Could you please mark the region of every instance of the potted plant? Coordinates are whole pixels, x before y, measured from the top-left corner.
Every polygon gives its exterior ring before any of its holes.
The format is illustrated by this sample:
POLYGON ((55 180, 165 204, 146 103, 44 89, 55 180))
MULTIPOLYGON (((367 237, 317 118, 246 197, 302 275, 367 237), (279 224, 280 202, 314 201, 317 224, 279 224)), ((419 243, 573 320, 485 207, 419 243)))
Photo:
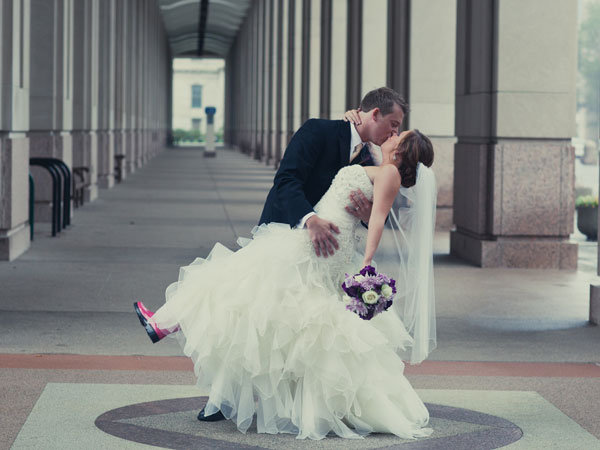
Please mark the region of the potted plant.
POLYGON ((588 240, 597 240, 598 230, 598 197, 590 195, 576 197, 577 219, 577 226, 580 232, 587 236, 588 240))

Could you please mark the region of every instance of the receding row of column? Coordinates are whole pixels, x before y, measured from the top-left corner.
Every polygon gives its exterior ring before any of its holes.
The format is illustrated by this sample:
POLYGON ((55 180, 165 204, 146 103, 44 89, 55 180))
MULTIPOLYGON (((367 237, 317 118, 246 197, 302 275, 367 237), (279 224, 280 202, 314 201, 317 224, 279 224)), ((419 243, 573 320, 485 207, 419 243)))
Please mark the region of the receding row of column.
POLYGON ((347 109, 357 107, 363 95, 371 89, 387 85, 401 93, 411 103, 411 112, 405 120, 404 127, 417 127, 432 137, 436 150, 435 168, 440 188, 438 211, 438 227, 449 229, 452 223, 452 184, 454 144, 454 97, 456 25, 456 0, 438 0, 427 2, 412 2, 406 0, 261 0, 254 2, 227 57, 226 118, 226 141, 267 164, 277 165, 293 133, 310 117, 339 119, 347 109))
POLYGON ((35 221, 49 221, 51 216, 51 179, 47 173, 36 167, 29 167, 29 157, 53 157, 61 159, 70 167, 86 167, 89 171, 89 185, 85 190, 85 201, 93 201, 98 195, 98 188, 111 188, 115 181, 115 155, 123 155, 122 178, 133 172, 161 150, 166 142, 170 98, 171 57, 166 34, 159 10, 155 3, 139 0, 9 0, 0 3, 0 30, 3 44, 0 50, 0 169, 0 259, 13 259, 29 247, 28 174, 32 173, 35 184, 35 221))

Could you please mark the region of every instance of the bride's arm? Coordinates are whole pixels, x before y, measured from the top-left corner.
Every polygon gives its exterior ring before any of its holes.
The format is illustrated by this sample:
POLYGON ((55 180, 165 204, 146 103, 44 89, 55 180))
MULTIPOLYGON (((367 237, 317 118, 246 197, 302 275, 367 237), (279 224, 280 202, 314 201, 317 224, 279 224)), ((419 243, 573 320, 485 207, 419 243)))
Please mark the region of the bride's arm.
POLYGON ((385 222, 401 184, 401 180, 397 168, 392 165, 384 165, 379 170, 374 179, 373 205, 369 223, 363 266, 370 265, 381 239, 385 222))

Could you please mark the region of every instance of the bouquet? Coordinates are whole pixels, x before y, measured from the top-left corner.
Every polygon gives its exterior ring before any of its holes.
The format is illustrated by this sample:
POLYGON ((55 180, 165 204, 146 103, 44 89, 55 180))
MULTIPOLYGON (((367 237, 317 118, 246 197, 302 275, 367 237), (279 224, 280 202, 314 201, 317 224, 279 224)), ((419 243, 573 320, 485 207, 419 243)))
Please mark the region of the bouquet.
POLYGON ((359 317, 365 320, 369 320, 378 314, 388 309, 393 304, 393 298, 396 293, 395 280, 383 274, 378 274, 373 266, 365 266, 359 273, 351 276, 347 273, 342 288, 345 293, 343 297, 347 309, 359 315, 359 317))

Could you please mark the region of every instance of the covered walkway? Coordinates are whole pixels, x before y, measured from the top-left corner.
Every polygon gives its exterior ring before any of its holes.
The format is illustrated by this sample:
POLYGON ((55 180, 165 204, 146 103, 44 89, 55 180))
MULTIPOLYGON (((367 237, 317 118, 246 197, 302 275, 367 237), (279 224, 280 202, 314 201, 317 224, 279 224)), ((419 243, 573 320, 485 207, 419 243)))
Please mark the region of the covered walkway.
MULTIPOLYGON (((35 245, 19 259, 0 265, 1 302, 0 321, 0 448, 45 448, 75 448, 77 440, 87 435, 91 448, 142 448, 140 441, 161 446, 176 434, 187 444, 175 448, 202 448, 211 439, 222 447, 309 448, 312 443, 299 443, 286 437, 241 435, 220 425, 211 428, 194 420, 202 399, 137 407, 126 420, 111 410, 139 403, 205 394, 194 390, 192 368, 174 340, 151 345, 132 310, 132 301, 143 299, 153 308, 162 304, 165 287, 178 276, 178 267, 207 254, 216 240, 234 249, 237 236, 247 236, 257 220, 275 171, 237 152, 219 148, 216 159, 203 158, 198 148, 165 150, 115 188, 103 192, 98 200, 79 209, 70 229, 58 238, 49 238, 49 229, 36 224, 35 245), (145 442, 129 428, 112 424, 125 422, 150 429, 145 442)), ((430 404, 442 405, 432 423, 440 439, 467 439, 463 444, 482 439, 488 447, 506 438, 489 431, 509 427, 514 438, 520 429, 523 433, 510 448, 594 448, 600 435, 598 394, 600 386, 600 328, 588 325, 588 285, 595 276, 595 268, 581 271, 492 269, 479 269, 449 256, 448 234, 443 232, 436 237, 436 279, 438 319, 438 348, 424 365, 406 368, 410 379, 430 404), (480 419, 461 423, 459 409, 466 408, 510 421, 510 426, 480 419)), ((361 444, 374 446, 403 445, 404 441, 375 437, 361 444)), ((336 439, 322 443, 322 448, 336 448, 342 444, 336 439)))

